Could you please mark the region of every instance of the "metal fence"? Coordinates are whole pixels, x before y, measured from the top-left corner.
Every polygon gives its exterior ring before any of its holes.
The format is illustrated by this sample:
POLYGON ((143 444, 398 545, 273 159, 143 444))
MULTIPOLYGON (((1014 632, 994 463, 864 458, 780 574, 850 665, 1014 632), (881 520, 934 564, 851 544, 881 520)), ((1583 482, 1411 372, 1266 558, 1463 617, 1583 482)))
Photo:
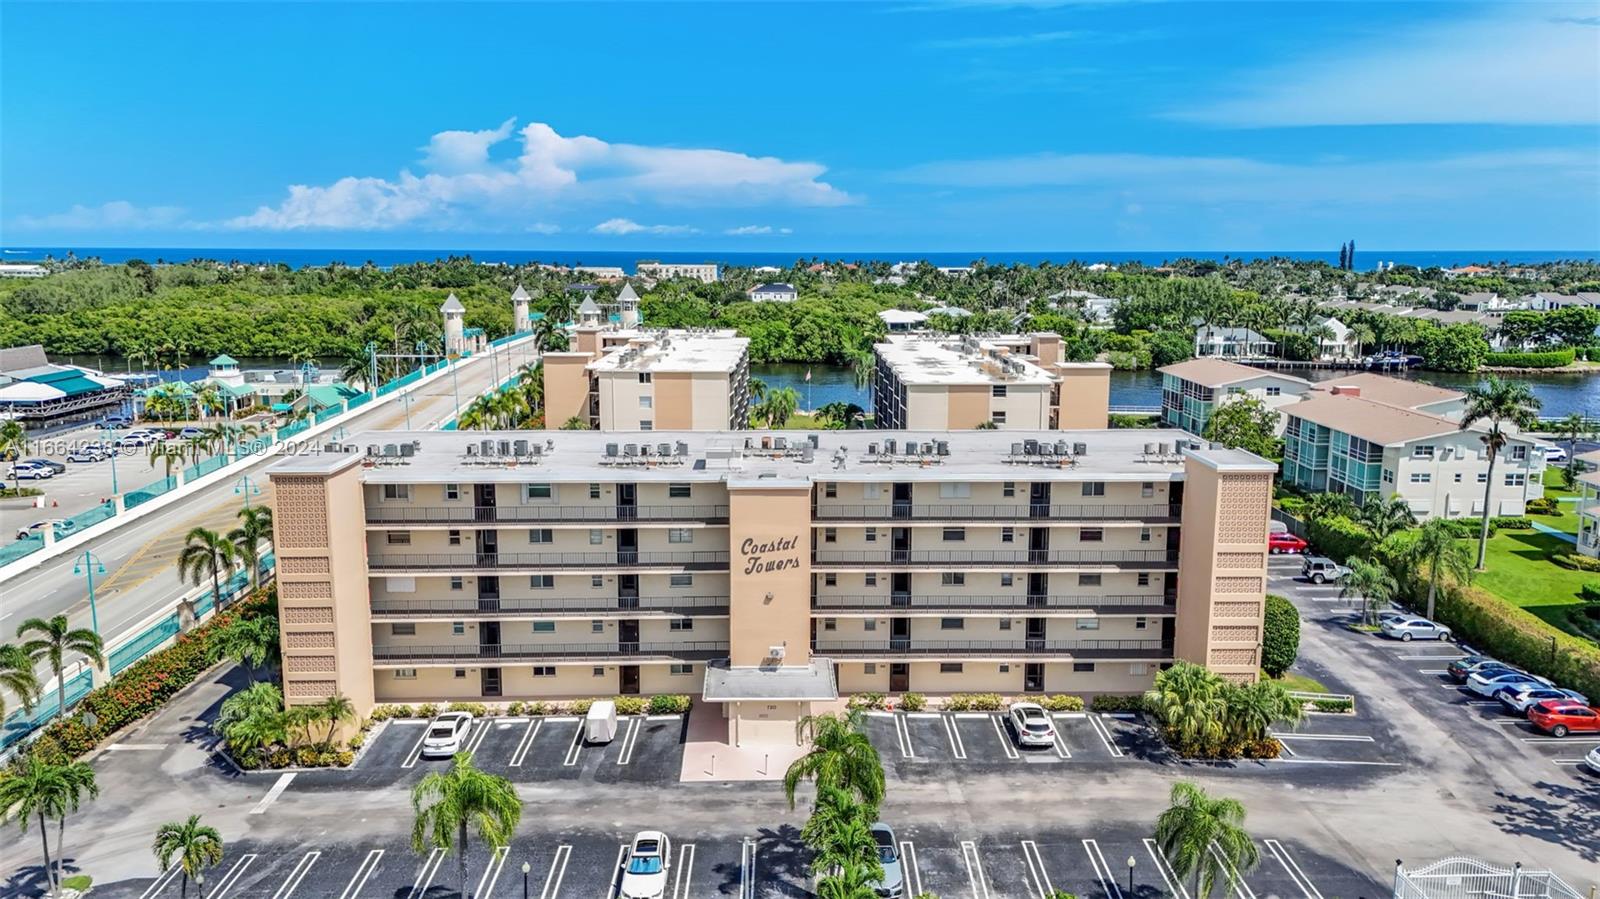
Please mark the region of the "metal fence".
POLYGON ((1415 870, 1407 870, 1403 863, 1397 861, 1393 889, 1394 899, 1586 899, 1582 894, 1550 871, 1526 869, 1519 863, 1507 868, 1473 858, 1450 857, 1415 870))

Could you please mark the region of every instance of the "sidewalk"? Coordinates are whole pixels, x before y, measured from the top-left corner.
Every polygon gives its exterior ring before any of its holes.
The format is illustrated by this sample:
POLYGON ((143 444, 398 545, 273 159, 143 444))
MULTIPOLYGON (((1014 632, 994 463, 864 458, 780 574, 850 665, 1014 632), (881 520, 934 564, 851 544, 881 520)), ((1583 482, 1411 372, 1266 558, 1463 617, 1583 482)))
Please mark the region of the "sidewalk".
POLYGON ((808 751, 808 747, 789 744, 764 745, 751 747, 734 747, 727 743, 728 722, 722 715, 722 706, 716 703, 696 702, 691 709, 684 748, 680 783, 780 781, 789 765, 808 751))

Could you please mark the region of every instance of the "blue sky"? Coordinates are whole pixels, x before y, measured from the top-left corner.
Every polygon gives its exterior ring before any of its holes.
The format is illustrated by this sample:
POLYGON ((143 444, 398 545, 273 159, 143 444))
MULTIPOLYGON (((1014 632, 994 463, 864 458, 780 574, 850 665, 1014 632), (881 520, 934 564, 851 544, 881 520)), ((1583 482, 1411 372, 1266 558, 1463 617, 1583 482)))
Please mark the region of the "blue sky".
POLYGON ((1213 250, 1329 248, 1350 237, 1373 249, 1600 249, 1600 4, 1058 2, 900 0, 889 3, 353 3, 5 3, 0 11, 0 236, 5 245, 736 250, 1213 250))

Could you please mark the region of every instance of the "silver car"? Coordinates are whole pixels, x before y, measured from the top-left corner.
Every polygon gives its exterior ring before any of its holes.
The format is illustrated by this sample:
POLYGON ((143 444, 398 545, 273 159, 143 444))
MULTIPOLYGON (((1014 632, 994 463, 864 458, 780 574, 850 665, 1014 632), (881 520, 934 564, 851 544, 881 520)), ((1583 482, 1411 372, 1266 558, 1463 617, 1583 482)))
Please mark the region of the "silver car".
POLYGON ((425 757, 447 757, 463 751, 474 717, 467 712, 446 712, 438 716, 430 723, 422 744, 421 755, 425 757))
POLYGON ((1316 584, 1320 584, 1338 581, 1351 571, 1348 567, 1341 565, 1326 557, 1318 556, 1305 556, 1302 567, 1302 576, 1316 584))
POLYGON ((1453 638, 1449 628, 1426 619, 1408 616, 1396 617, 1382 619, 1380 626, 1381 631, 1385 636, 1407 642, 1416 639, 1429 639, 1449 642, 1453 638))
POLYGON ((1023 747, 1052 746, 1055 740, 1055 734, 1052 720, 1042 706, 1031 702, 1018 702, 1011 705, 1008 716, 1018 744, 1023 747))
POLYGON ((877 896, 887 899, 900 899, 904 894, 904 878, 901 858, 893 830, 886 823, 875 822, 870 828, 878 850, 878 857, 884 873, 883 879, 875 887, 877 896))

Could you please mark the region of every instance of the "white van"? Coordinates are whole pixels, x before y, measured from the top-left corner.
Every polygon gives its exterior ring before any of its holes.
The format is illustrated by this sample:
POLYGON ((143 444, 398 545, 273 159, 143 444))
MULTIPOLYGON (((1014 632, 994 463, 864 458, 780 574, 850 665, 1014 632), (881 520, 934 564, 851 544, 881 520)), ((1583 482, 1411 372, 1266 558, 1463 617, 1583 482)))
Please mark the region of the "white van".
POLYGON ((614 701, 602 700, 592 703, 585 720, 585 741, 592 744, 602 744, 611 742, 616 736, 618 729, 618 718, 614 701))

